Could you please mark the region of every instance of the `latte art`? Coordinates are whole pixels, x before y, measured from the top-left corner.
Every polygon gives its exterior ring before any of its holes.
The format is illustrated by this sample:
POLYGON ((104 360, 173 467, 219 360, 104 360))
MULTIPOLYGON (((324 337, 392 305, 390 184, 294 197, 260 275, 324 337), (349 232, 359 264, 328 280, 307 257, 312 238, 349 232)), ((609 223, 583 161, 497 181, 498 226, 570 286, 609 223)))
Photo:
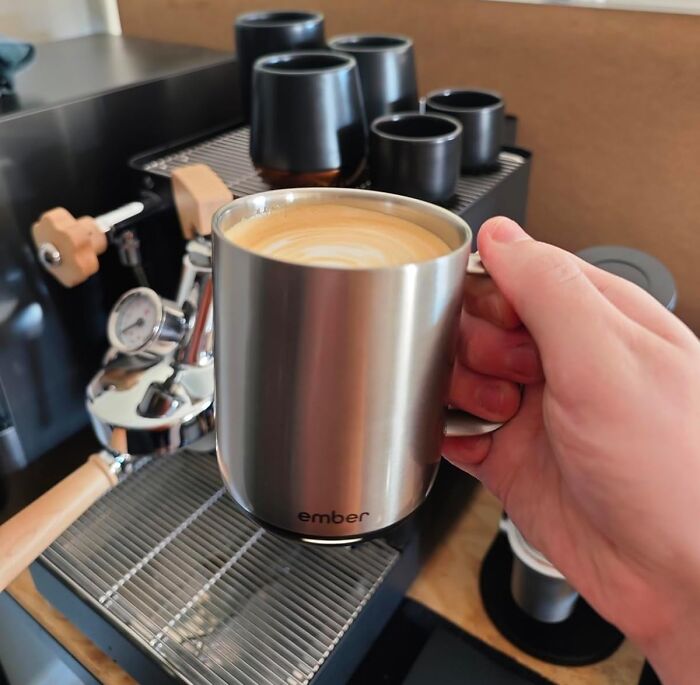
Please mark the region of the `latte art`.
POLYGON ((278 209, 242 221, 227 230, 225 234, 228 239, 243 248, 281 261, 338 268, 381 268, 429 260, 448 254, 451 250, 445 242, 423 227, 410 221, 380 212, 346 205, 328 204, 302 204, 278 209))

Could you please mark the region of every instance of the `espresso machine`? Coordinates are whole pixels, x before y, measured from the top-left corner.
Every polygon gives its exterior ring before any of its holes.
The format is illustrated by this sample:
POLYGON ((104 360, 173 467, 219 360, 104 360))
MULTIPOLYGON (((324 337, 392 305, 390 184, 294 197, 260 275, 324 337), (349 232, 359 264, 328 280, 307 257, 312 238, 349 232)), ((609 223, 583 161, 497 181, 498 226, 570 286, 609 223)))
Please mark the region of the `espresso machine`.
MULTIPOLYGON (((330 683, 346 681, 397 606, 424 559, 473 489, 473 480, 443 463, 430 497, 412 518, 383 535, 354 546, 336 547, 302 544, 260 527, 237 509, 221 480, 212 447, 213 401, 211 350, 211 249, 207 232, 212 211, 230 198, 266 189, 248 157, 248 127, 238 126, 166 149, 155 150, 130 161, 149 194, 175 206, 186 241, 180 283, 172 301, 141 285, 119 296, 106 322, 110 350, 86 389, 86 405, 94 431, 103 449, 88 462, 101 483, 89 496, 74 499, 61 515, 82 515, 55 540, 30 568, 38 589, 136 678, 147 682, 330 683)), ((68 285, 88 280, 113 247, 102 251, 105 238, 120 230, 113 218, 138 209, 129 203, 104 218, 74 220, 67 210, 45 212, 33 227, 36 251, 47 272, 68 285)), ((452 209, 475 227, 494 212, 524 219, 530 158, 525 150, 505 148, 497 171, 461 177, 452 209)), ((140 238, 139 225, 131 223, 132 239, 140 238)))
MULTIPOLYGON (((139 682, 242 683, 333 683, 346 681, 398 605, 421 564, 474 487, 474 480, 443 463, 428 499, 410 519, 373 540, 342 547, 300 544, 259 526, 237 509, 221 480, 211 440, 214 417, 211 298, 211 247, 207 232, 213 210, 231 198, 268 190, 249 157, 250 128, 232 121, 203 123, 195 135, 179 132, 176 144, 155 138, 149 143, 162 145, 118 165, 134 182, 87 208, 70 196, 47 199, 25 223, 34 225, 34 268, 44 269, 37 279, 72 311, 74 324, 81 320, 82 294, 107 274, 129 277, 110 279, 114 305, 98 319, 100 332, 93 334, 107 354, 90 360, 91 374, 79 385, 85 412, 100 449, 72 476, 75 496, 61 498, 53 528, 41 539, 21 534, 15 539, 38 550, 56 538, 30 567, 38 591, 139 682), (152 224, 162 222, 161 243, 154 247, 152 224), (159 277, 180 270, 176 288, 159 277), (74 213, 92 213, 95 217, 74 217, 74 213)), ((475 228, 495 213, 524 221, 531 155, 517 147, 504 147, 494 170, 460 177, 450 209, 475 228)), ((221 94, 222 83, 208 89, 221 94)))
MULTIPOLYGON (((85 387, 99 365, 106 346, 106 316, 122 291, 146 283, 171 299, 175 297, 183 242, 170 201, 163 202, 136 181, 127 160, 139 151, 233 123, 239 114, 235 96, 221 96, 237 80, 234 55, 190 46, 166 45, 136 38, 94 35, 36 45, 35 60, 15 78, 15 91, 0 98, 0 237, 0 384, 4 388, 2 443, 0 450, 0 521, 13 514, 78 465, 78 461, 97 447, 85 407, 85 387), (120 214, 104 217, 99 223, 116 225, 117 230, 106 233, 105 250, 99 257, 99 273, 68 290, 43 270, 31 239, 31 227, 43 212, 57 205, 68 207, 75 216, 101 216, 114 208, 126 206, 120 214)), ((88 262, 96 269, 97 257, 88 262)))

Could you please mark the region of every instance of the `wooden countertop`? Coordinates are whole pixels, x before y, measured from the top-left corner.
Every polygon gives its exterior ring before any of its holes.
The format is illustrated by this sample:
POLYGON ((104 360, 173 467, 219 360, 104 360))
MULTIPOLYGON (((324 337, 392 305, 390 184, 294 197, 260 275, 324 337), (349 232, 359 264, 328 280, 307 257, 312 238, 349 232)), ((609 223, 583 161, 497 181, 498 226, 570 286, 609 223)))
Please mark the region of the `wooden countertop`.
MULTIPOLYGON (((571 668, 553 666, 530 657, 508 643, 493 626, 483 610, 478 591, 478 575, 481 561, 497 530, 500 513, 498 501, 484 490, 480 490, 461 515, 449 534, 428 561, 409 590, 409 596, 427 606, 473 635, 557 683, 564 685, 637 685, 643 662, 641 654, 627 641, 610 659, 592 666, 571 668)), ((39 594, 28 571, 24 571, 8 588, 10 595, 98 680, 108 685, 132 685, 136 682, 108 656, 39 594)))

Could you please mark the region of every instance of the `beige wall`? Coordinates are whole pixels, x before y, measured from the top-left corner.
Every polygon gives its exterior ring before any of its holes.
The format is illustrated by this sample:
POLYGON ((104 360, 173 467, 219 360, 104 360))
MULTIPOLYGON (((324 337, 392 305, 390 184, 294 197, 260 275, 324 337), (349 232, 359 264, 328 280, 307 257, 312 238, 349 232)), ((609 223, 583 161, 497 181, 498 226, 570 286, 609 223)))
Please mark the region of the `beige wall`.
POLYGON ((442 86, 464 84, 498 89, 505 95, 509 110, 520 116, 520 144, 533 150, 534 156, 528 228, 535 236, 574 250, 593 244, 610 243, 634 246, 654 254, 670 267, 679 283, 679 315, 700 333, 700 17, 486 2, 481 0, 316 0, 310 3, 302 0, 118 0, 124 34, 228 49, 232 47, 231 21, 239 12, 259 8, 311 8, 323 10, 327 18, 327 34, 368 29, 408 33, 416 40, 420 91, 442 86))

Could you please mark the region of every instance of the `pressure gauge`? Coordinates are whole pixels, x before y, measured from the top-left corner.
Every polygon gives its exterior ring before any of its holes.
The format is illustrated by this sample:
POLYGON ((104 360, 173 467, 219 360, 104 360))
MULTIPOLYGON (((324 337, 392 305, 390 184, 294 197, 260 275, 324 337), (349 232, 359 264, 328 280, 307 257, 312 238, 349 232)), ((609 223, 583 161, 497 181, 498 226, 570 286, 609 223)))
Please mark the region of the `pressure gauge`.
POLYGON ((149 288, 139 287, 128 291, 121 296, 112 309, 108 321, 108 338, 112 346, 122 353, 134 354, 147 352, 163 356, 174 350, 183 338, 187 329, 187 323, 182 312, 162 299, 156 292, 149 288))

